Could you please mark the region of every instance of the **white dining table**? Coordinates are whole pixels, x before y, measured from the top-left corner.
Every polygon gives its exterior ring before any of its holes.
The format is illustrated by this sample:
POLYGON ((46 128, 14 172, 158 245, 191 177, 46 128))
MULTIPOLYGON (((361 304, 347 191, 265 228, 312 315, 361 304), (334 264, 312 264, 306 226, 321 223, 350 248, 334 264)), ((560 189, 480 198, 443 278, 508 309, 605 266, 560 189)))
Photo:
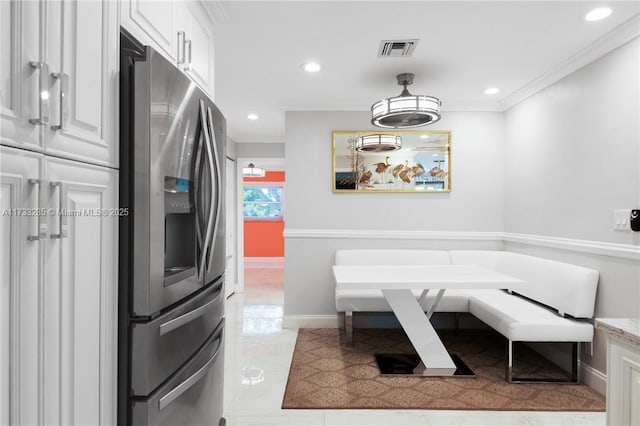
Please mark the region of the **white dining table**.
POLYGON ((523 280, 476 265, 334 265, 333 270, 337 288, 348 290, 380 290, 389 304, 420 358, 420 362, 412 373, 427 376, 453 376, 457 368, 430 321, 432 315, 446 290, 451 289, 516 289, 526 284, 523 280), (429 307, 422 306, 430 290, 438 290, 437 295, 429 307), (411 290, 423 290, 421 295, 418 299, 411 290))

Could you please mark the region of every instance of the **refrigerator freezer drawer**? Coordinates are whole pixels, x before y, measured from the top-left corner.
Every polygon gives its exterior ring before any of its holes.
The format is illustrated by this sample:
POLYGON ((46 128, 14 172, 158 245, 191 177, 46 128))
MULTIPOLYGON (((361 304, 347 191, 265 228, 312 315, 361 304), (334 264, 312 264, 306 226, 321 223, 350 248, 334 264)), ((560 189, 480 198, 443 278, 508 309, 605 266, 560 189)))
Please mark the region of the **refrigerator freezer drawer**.
POLYGON ((133 396, 147 396, 192 356, 211 334, 218 324, 223 316, 224 306, 224 280, 213 284, 207 289, 195 297, 151 321, 143 323, 136 323, 132 324, 131 379, 131 388, 133 396))
POLYGON ((222 397, 223 387, 224 318, 216 330, 193 358, 146 400, 132 400, 132 426, 208 426, 221 424, 223 405, 222 397))

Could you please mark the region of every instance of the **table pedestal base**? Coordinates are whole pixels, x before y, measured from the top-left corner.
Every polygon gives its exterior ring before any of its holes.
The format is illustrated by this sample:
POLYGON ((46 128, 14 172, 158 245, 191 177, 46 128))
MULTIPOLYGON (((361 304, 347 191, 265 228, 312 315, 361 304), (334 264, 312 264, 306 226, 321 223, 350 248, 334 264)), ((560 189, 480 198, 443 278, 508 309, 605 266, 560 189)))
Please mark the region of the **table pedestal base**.
POLYGON ((457 370, 452 374, 448 371, 440 371, 440 369, 426 369, 417 354, 375 354, 376 362, 382 375, 396 375, 419 376, 444 377, 455 377, 476 378, 475 373, 466 365, 462 359, 455 354, 449 354, 455 365, 457 370))

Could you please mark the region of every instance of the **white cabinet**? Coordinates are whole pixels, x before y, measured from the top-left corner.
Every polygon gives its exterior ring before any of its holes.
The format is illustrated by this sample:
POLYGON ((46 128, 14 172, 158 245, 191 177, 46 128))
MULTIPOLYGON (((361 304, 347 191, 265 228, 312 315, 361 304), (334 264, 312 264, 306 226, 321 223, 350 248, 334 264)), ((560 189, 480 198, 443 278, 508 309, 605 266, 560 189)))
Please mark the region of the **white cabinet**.
POLYGON ((121 2, 121 25, 126 29, 143 44, 151 45, 157 50, 164 54, 170 59, 175 61, 177 57, 177 28, 175 8, 176 2, 169 0, 125 0, 121 2))
POLYGON ((607 425, 614 426, 640 426, 640 318, 598 318, 595 323, 597 329, 604 331, 607 335, 607 380, 606 399, 607 425))
POLYGON ((196 83, 213 97, 214 91, 214 51, 213 24, 202 4, 198 2, 188 2, 183 8, 183 13, 181 23, 185 33, 185 59, 184 68, 187 73, 196 83))
POLYGON ((38 216, 25 216, 38 210, 41 206, 39 198, 43 160, 40 154, 0 147, 0 263, 0 322, 2 343, 0 351, 0 425, 34 425, 39 423, 37 401, 41 395, 38 386, 41 377, 38 363, 42 353, 38 338, 41 332, 42 318, 40 312, 43 270, 41 244, 36 238, 38 234, 38 216))
POLYGON ((108 0, 86 2, 66 0, 56 0, 43 2, 1 2, 0 51, 4 60, 0 66, 0 123, 2 127, 1 144, 31 149, 102 165, 117 165, 118 154, 117 115, 117 93, 118 89, 117 66, 117 4, 108 0))
POLYGON ((213 98, 214 92, 214 50, 213 27, 214 23, 211 15, 202 1, 164 0, 122 0, 121 5, 121 25, 143 44, 151 46, 160 52, 188 75, 207 93, 213 98))
POLYGON ((640 343, 633 344, 626 340, 610 334, 608 338, 607 363, 607 425, 632 426, 640 425, 640 343))
POLYGON ((9 308, 5 307, 4 296, 0 309, 3 327, 9 327, 8 337, 3 331, 2 338, 14 342, 1 352, 2 372, 8 364, 17 366, 10 380, 2 373, 2 396, 0 418, 4 424, 115 425, 117 321, 117 170, 61 159, 19 149, 0 147, 1 177, 0 194, 2 206, 0 229, 2 236, 2 277, 0 291, 10 296, 9 308), (18 397, 4 400, 7 393, 18 397))

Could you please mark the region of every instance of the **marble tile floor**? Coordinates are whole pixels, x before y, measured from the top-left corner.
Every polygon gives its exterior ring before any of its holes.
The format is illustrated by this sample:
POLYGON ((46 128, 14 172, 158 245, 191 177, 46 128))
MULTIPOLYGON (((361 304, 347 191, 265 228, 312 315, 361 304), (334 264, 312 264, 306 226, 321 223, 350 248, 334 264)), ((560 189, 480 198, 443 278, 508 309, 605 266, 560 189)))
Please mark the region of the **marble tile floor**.
POLYGON ((224 414, 228 426, 398 426, 429 425, 510 426, 514 425, 567 426, 587 426, 606 425, 606 413, 469 411, 431 410, 282 410, 281 405, 298 330, 282 328, 283 308, 283 274, 281 269, 245 269, 245 292, 230 296, 226 304, 226 329, 224 414))

